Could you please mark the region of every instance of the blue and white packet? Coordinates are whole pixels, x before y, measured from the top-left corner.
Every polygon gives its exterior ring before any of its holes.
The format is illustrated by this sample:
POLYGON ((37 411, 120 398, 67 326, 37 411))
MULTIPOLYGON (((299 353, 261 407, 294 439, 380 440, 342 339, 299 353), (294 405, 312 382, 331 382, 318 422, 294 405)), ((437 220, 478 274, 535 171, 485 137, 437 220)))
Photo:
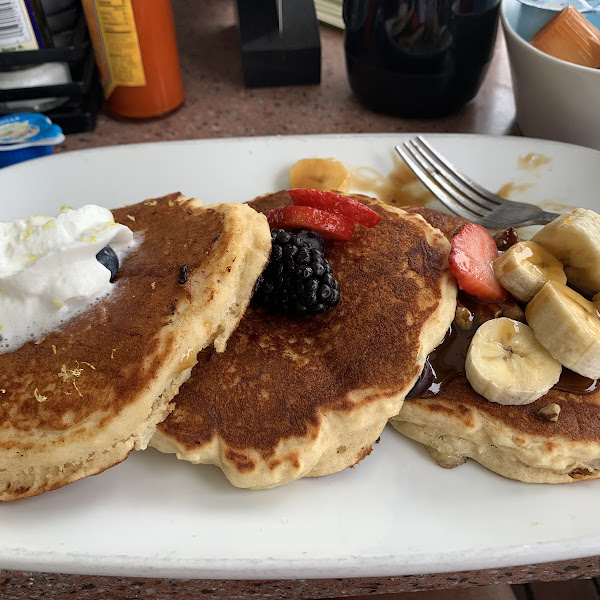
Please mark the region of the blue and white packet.
POLYGON ((65 138, 61 128, 53 123, 47 116, 37 113, 19 113, 0 117, 0 168, 34 158, 50 154, 53 152, 52 146, 63 142, 65 138))

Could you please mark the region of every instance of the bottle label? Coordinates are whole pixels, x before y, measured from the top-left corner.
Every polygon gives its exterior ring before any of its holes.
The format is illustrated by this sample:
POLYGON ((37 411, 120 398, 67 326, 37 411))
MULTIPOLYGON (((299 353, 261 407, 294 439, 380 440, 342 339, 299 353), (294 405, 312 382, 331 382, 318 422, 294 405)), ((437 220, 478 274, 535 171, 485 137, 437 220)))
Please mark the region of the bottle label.
POLYGON ((116 86, 136 87, 146 85, 146 81, 142 58, 131 0, 82 0, 83 7, 94 50, 95 56, 104 90, 105 98, 109 98, 116 86))
POLYGON ((33 12, 29 3, 24 0, 0 0, 0 52, 8 52, 32 50, 36 50, 43 47, 33 12))

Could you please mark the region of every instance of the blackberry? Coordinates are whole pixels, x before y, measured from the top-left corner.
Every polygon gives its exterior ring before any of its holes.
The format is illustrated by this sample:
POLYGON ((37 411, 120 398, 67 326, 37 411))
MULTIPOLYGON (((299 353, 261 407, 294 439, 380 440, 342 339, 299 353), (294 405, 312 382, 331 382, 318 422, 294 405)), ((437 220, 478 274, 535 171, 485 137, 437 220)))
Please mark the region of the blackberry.
POLYGON ((272 249, 268 264, 258 280, 253 299, 271 309, 298 315, 319 314, 335 306, 339 300, 339 284, 334 278, 331 265, 319 250, 312 248, 302 239, 296 235, 281 229, 273 229, 271 233, 272 249))
POLYGON ((322 253, 324 253, 324 241, 322 236, 317 232, 313 230, 309 229, 300 229, 295 231, 295 235, 303 241, 310 247, 316 249, 322 253))

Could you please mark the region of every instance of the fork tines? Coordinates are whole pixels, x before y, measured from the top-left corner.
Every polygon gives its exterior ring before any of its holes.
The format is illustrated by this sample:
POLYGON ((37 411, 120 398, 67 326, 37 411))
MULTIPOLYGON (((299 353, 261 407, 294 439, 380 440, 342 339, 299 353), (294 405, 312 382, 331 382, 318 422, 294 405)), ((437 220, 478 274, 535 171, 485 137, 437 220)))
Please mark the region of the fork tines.
POLYGON ((468 219, 478 218, 485 219, 493 209, 497 208, 501 203, 491 194, 475 182, 459 172, 453 165, 426 142, 420 135, 396 147, 397 151, 423 183, 427 186, 434 195, 453 212, 468 219))

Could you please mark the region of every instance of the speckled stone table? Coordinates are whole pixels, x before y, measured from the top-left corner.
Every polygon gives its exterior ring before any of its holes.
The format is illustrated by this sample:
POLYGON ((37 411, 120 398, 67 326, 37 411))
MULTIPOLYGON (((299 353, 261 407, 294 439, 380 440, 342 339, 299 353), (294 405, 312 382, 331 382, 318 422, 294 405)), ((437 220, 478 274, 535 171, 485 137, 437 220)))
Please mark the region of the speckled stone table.
MULTIPOLYGON (((243 86, 236 15, 233 0, 173 0, 186 96, 185 105, 168 117, 144 122, 119 121, 100 113, 95 132, 69 135, 58 151, 62 152, 93 147, 129 143, 168 140, 268 135, 369 132, 471 132, 498 135, 517 135, 514 123, 514 102, 504 42, 500 34, 490 70, 478 97, 457 113, 444 119, 408 120, 373 113, 359 104, 352 94, 347 80, 343 52, 343 33, 325 26, 321 28, 322 51, 322 84, 313 86, 249 89, 243 86)), ((493 570, 377 578, 317 580, 264 581, 180 580, 73 575, 0 571, 0 596, 3 600, 76 598, 83 599, 134 598, 208 598, 219 599, 274 598, 289 599, 342 597, 469 586, 592 577, 600 576, 600 558, 590 558, 563 562, 493 570)))
POLYGON ((168 140, 268 135, 370 132, 470 132, 500 135, 516 133, 514 122, 515 109, 504 41, 500 35, 493 60, 484 84, 475 100, 454 115, 441 119, 403 119, 377 114, 363 107, 353 96, 346 75, 342 32, 326 26, 321 28, 322 56, 322 80, 321 85, 250 89, 244 88, 241 66, 239 37, 234 2, 230 0, 173 0, 186 98, 184 106, 169 116, 148 122, 117 121, 106 115, 100 114, 95 132, 69 135, 61 150, 69 150, 126 143, 168 140))
POLYGON ((207 598, 213 600, 301 600, 365 596, 405 592, 412 592, 433 589, 446 589, 470 586, 483 586, 497 583, 510 584, 537 581, 551 581, 600 576, 600 558, 584 559, 503 569, 395 577, 376 578, 303 580, 186 580, 112 577, 0 571, 0 599, 5 600, 62 600, 75 597, 79 600, 137 599, 184 600, 195 598, 207 598))

